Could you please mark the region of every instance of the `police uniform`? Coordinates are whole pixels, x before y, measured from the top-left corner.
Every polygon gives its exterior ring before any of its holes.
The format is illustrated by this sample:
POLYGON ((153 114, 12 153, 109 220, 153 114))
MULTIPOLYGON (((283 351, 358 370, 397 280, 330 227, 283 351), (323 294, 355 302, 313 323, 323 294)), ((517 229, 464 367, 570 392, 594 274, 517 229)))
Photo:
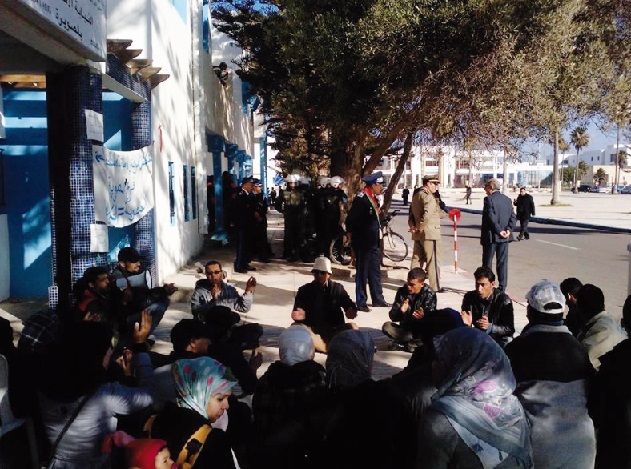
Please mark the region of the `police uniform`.
MULTIPOLYGON (((257 193, 253 191, 251 194, 254 213, 253 240, 253 248, 252 252, 257 256, 261 262, 267 263, 272 253, 268 240, 267 233, 267 217, 268 205, 263 193, 257 193)), ((256 188, 261 186, 261 181, 255 178, 253 182, 256 188)))
MULTIPOLYGON (((440 290, 440 262, 441 236, 440 219, 445 215, 440 206, 439 201, 426 185, 424 185, 419 191, 414 194, 410 211, 411 224, 415 229, 412 235, 414 245, 411 268, 420 267, 427 271, 429 285, 435 293, 440 290)), ((425 184, 430 181, 437 182, 433 179, 425 181, 425 184)))
POLYGON ((368 283, 373 306, 388 306, 383 295, 380 265, 381 256, 380 245, 381 236, 380 221, 380 213, 377 200, 370 188, 374 184, 383 181, 381 171, 364 177, 367 187, 354 198, 346 220, 346 226, 351 235, 351 241, 356 257, 356 302, 358 309, 368 311, 366 283, 368 283))
POLYGON ((317 231, 318 243, 320 253, 328 257, 331 243, 335 237, 339 234, 340 228, 341 207, 343 203, 342 191, 329 186, 318 190, 317 202, 318 214, 316 227, 317 231))
POLYGON ((244 178, 242 182, 242 186, 236 197, 234 205, 233 222, 235 226, 237 234, 237 251, 234 266, 235 272, 245 273, 249 270, 257 270, 249 265, 251 258, 253 237, 252 236, 254 225, 254 207, 253 200, 250 194, 244 187, 247 184, 252 184, 252 178, 244 178))
POLYGON ((304 201, 303 192, 294 187, 288 187, 280 192, 276 201, 275 208, 284 215, 284 230, 283 257, 287 259, 291 262, 298 260, 301 245, 304 240, 304 201))

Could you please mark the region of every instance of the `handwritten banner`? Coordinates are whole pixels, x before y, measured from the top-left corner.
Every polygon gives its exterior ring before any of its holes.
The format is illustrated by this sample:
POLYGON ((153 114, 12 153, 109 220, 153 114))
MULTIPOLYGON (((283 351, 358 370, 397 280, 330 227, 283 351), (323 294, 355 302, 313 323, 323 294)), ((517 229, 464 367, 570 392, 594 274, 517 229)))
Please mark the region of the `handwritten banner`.
POLYGON ((94 197, 95 201, 95 221, 105 222, 108 226, 119 227, 127 226, 138 221, 154 207, 152 168, 153 164, 151 147, 145 147, 139 150, 123 152, 109 150, 100 146, 93 146, 94 197))
POLYGON ((106 41, 106 0, 18 0, 18 2, 29 7, 72 38, 95 53, 105 62, 107 54, 106 41))

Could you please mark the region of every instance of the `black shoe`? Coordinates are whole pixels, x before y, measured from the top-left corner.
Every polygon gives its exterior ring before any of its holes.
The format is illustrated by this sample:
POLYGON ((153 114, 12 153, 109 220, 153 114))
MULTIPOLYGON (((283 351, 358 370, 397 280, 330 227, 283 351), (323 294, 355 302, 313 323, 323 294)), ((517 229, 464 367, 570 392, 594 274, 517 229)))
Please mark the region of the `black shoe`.
POLYGON ((394 341, 388 346, 388 350, 391 351, 406 351, 406 345, 395 341, 394 341))
POLYGON ((524 236, 526 240, 529 240, 530 239, 529 234, 525 234, 524 236))
POLYGON ((440 288, 435 292, 438 293, 444 293, 448 291, 444 288, 440 288))
POLYGON ((388 303, 384 301, 380 302, 373 302, 372 305, 374 307, 388 307, 392 306, 388 303))
POLYGON ((359 311, 365 312, 369 312, 371 311, 369 307, 367 305, 365 306, 358 306, 357 309, 359 311))
POLYGON ((234 272, 245 274, 246 274, 249 272, 245 269, 236 269, 235 267, 234 272))
POLYGON ((258 270, 254 267, 248 264, 248 265, 245 266, 245 269, 249 271, 254 271, 258 270))

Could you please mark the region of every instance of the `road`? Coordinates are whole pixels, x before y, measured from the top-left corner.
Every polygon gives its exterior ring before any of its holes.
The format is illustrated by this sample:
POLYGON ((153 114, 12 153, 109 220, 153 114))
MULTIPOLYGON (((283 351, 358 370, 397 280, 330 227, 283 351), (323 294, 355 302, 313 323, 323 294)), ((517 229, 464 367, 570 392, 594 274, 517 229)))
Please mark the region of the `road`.
MULTIPOLYGON (((576 277, 584 283, 592 283, 604 291, 607 311, 619 317, 627 294, 627 287, 629 266, 627 247, 629 240, 629 234, 621 234, 570 227, 530 223, 531 240, 511 243, 509 250, 508 292, 513 299, 522 301, 530 287, 543 278, 559 282, 568 277, 576 277)), ((471 273, 481 265, 481 247, 479 243, 479 233, 482 215, 463 213, 458 226, 458 267, 471 273)), ((453 223, 446 217, 442 223, 442 264, 446 269, 454 266, 453 238, 453 223)), ((401 209, 400 215, 394 218, 393 227, 397 232, 404 234, 410 245, 410 254, 412 245, 407 228, 407 207, 394 203, 391 209, 401 209)))

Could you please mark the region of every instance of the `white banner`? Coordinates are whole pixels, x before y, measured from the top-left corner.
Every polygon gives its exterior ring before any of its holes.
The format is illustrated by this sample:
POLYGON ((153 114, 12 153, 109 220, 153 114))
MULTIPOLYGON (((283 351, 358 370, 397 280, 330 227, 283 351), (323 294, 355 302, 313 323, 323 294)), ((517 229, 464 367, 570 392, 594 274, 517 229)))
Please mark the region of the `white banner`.
POLYGON ((109 226, 118 227, 123 227, 137 222, 154 207, 152 168, 153 164, 152 147, 145 147, 139 150, 131 151, 114 151, 98 146, 93 146, 94 197, 95 201, 95 220, 103 222, 109 226))

